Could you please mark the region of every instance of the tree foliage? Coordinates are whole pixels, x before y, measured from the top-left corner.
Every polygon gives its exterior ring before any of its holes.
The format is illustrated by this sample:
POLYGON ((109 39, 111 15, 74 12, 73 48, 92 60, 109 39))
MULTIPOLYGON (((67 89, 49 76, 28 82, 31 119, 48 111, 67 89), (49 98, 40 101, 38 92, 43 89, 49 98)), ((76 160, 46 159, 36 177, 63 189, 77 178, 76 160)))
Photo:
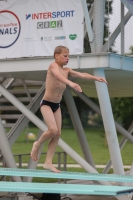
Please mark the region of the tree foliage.
POLYGON ((129 48, 131 51, 131 55, 133 55, 133 46, 129 46, 131 47, 129 48))
POLYGON ((129 98, 114 98, 111 100, 114 116, 115 120, 122 124, 124 128, 128 129, 128 128, 133 120, 133 98, 131 97, 129 98))
MULTIPOLYGON (((128 97, 126 98, 115 98, 111 100, 114 114, 114 116, 117 122, 118 120, 127 130, 133 120, 133 99, 132 97, 128 97)), ((129 55, 133 55, 133 46, 130 46, 129 49, 131 50, 131 54, 129 55)))

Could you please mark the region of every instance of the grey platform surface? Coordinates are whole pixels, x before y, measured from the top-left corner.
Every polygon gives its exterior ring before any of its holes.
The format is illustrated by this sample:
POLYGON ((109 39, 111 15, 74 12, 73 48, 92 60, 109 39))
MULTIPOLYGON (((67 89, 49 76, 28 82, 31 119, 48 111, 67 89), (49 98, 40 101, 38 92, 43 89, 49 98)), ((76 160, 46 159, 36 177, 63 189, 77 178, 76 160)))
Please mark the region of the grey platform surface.
POLYGON ((107 174, 89 173, 73 172, 63 171, 59 173, 56 173, 49 170, 39 170, 29 169, 11 168, 0 168, 0 175, 18 176, 38 177, 45 178, 58 178, 69 179, 86 180, 97 180, 106 181, 123 182, 133 182, 133 176, 125 175, 107 174))

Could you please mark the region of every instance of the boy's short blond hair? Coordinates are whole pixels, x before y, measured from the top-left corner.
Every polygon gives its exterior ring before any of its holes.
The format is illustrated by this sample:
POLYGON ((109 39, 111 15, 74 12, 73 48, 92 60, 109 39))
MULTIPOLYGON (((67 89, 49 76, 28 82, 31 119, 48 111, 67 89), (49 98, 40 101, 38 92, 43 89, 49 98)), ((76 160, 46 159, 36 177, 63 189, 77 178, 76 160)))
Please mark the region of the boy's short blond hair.
POLYGON ((54 51, 54 56, 55 58, 55 54, 59 54, 62 53, 63 48, 64 49, 69 51, 69 49, 65 46, 57 46, 54 51))

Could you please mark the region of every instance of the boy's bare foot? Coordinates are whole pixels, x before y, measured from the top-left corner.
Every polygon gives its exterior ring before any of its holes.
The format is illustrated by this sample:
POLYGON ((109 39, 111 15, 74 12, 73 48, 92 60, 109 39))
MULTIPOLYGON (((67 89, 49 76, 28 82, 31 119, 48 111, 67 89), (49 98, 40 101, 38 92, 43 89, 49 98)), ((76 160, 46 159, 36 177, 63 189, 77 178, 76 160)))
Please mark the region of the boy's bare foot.
POLYGON ((61 171, 57 169, 52 165, 54 164, 50 164, 44 163, 43 168, 48 169, 49 169, 54 172, 59 173, 61 171))
POLYGON ((33 145, 30 156, 31 156, 31 158, 35 161, 39 160, 38 159, 38 154, 39 148, 40 146, 36 143, 38 142, 34 142, 33 145))

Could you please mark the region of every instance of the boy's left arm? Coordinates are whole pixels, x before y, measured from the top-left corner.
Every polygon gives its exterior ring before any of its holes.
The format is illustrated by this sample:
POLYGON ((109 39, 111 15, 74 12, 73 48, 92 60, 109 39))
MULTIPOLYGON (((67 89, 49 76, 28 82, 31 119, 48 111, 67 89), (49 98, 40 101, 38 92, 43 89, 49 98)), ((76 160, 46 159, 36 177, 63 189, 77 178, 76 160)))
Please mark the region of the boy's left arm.
POLYGON ((107 81, 104 79, 106 78, 91 75, 87 73, 83 73, 75 71, 71 69, 69 69, 69 76, 73 77, 78 78, 89 80, 93 80, 101 82, 105 82, 107 85, 107 81))

